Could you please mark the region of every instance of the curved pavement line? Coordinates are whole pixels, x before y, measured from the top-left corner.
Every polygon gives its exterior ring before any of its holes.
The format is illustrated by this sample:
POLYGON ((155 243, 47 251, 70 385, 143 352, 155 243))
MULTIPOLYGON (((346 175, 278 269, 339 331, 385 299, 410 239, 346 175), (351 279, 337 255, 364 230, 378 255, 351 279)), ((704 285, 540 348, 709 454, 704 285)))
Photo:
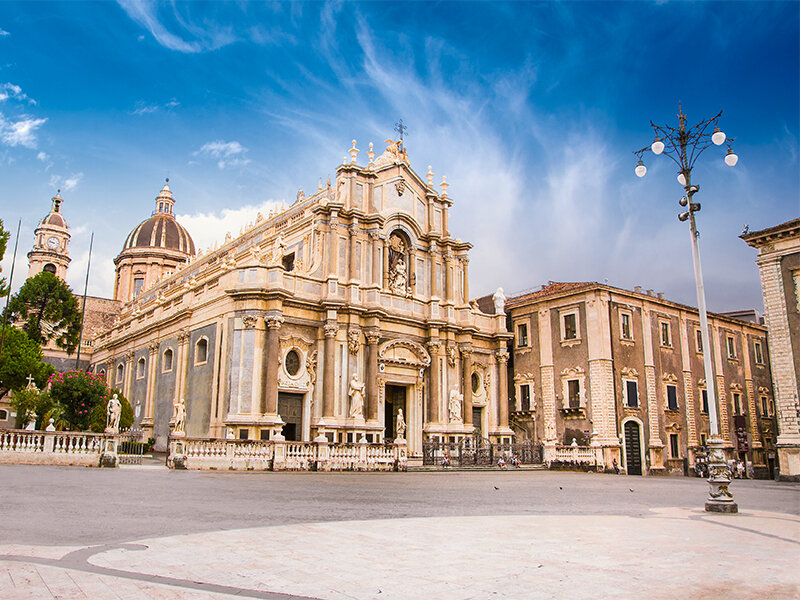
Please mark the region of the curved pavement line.
POLYGON ((85 547, 71 552, 58 559, 22 555, 0 554, 0 562, 4 561, 37 564, 119 578, 143 581, 149 583, 219 594, 266 600, 321 600, 317 598, 229 586, 165 576, 141 573, 94 565, 88 561, 94 555, 108 551, 122 549, 132 551, 142 551, 147 550, 148 546, 141 544, 107 544, 103 545, 85 547))

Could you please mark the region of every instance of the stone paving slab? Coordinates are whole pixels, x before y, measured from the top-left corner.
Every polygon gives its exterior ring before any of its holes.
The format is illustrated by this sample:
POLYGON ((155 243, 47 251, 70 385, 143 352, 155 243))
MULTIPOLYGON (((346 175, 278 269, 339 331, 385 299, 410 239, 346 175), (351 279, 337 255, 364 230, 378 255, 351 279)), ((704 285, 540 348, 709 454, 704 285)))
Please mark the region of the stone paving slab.
POLYGON ((290 600, 299 597, 338 600, 433 598, 438 600, 495 599, 549 599, 584 596, 615 599, 644 597, 650 599, 720 597, 731 599, 800 598, 800 516, 747 510, 737 515, 712 515, 699 509, 659 508, 644 516, 598 515, 532 515, 439 517, 295 524, 143 539, 134 543, 77 550, 51 547, 0 546, 0 598, 229 598, 233 596, 290 600))

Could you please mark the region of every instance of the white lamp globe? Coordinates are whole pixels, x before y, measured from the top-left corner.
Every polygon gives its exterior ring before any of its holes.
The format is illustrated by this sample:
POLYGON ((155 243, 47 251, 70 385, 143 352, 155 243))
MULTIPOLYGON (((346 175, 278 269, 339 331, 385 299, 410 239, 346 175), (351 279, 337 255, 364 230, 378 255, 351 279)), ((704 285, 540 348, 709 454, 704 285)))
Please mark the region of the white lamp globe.
POLYGON ((711 137, 713 143, 718 146, 723 144, 726 139, 725 133, 720 130, 719 127, 715 127, 714 132, 711 137))
POLYGON ((686 179, 682 171, 681 173, 679 173, 677 177, 677 181, 683 186, 687 185, 686 184, 686 179))
POLYGON ((635 174, 640 178, 644 176, 646 174, 647 170, 646 166, 645 166, 641 160, 640 160, 637 165, 635 169, 635 174))
POLYGON ((656 137, 655 140, 651 146, 651 149, 654 154, 658 155, 662 153, 664 149, 664 144, 659 137, 656 137))
POLYGON ((724 160, 727 165, 732 167, 736 165, 738 161, 738 156, 734 153, 732 149, 729 148, 726 156, 724 160))

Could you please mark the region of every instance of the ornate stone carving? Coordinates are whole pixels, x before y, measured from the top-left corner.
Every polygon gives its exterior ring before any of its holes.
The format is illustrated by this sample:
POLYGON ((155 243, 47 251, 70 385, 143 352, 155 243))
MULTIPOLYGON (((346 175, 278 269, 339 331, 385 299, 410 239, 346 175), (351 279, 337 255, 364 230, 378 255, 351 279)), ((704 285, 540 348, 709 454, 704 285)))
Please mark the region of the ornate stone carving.
POLYGON ((380 348, 378 353, 379 361, 386 363, 404 366, 421 367, 427 368, 431 362, 431 357, 422 345, 414 341, 402 339, 386 341, 380 348))
POLYGON ((671 373, 664 372, 662 375, 662 380, 667 383, 669 384, 673 384, 677 385, 678 383, 678 377, 671 373))
POLYGON ((359 233, 361 230, 359 226, 355 224, 352 224, 347 227, 347 230, 351 237, 356 237, 359 233))
POLYGON ((635 368, 630 368, 626 367, 621 369, 621 377, 625 378, 634 379, 638 379, 639 375, 635 368))
POLYGON ((404 440, 405 433, 407 428, 402 409, 398 409, 395 428, 396 432, 396 440, 404 440))
POLYGON ((347 339, 349 352, 353 355, 357 355, 360 347, 360 331, 357 329, 349 329, 347 335, 347 339))
POLYGON ((334 337, 337 335, 339 328, 337 323, 325 323, 323 328, 325 337, 334 337))
POLYGON ((185 425, 186 413, 185 402, 182 397, 174 406, 173 425, 172 434, 183 434, 185 425))
POLYGON ((502 287, 498 287, 496 291, 492 297, 494 304, 495 314, 504 314, 504 310, 506 299, 504 292, 502 287))
POLYGON ((284 255, 286 251, 286 245, 283 239, 282 234, 278 234, 273 244, 273 249, 270 262, 273 266, 277 266, 281 265, 284 255))
POLYGON ((401 179, 395 183, 395 188, 398 194, 398 196, 402 196, 403 195, 406 188, 406 186, 405 182, 401 179))
POLYGON ((455 367, 458 359, 458 350, 456 344, 450 343, 447 348, 448 358, 448 362, 451 367, 455 367))
POLYGON ((316 381, 317 369, 317 352, 315 351, 308 354, 306 358, 306 369, 309 375, 311 385, 315 385, 316 381))
POLYGON ((264 317, 266 326, 270 329, 279 329, 285 320, 282 315, 268 315, 264 317))
POLYGON ((380 339, 380 331, 373 329, 363 331, 369 345, 373 345, 378 343, 380 339))
POLYGON ((438 354, 440 348, 442 344, 438 339, 432 339, 428 341, 427 340, 426 345, 432 357, 438 354))
POLYGON ((349 180, 342 178, 337 181, 336 203, 346 204, 349 197, 349 180))
POLYGON ((506 351, 501 351, 496 353, 495 357, 499 365, 503 368, 509 360, 509 353, 506 351))
POLYGON ((242 318, 242 323, 245 329, 255 329, 257 322, 257 317, 254 315, 244 315, 242 318))
POLYGON ((408 162, 408 157, 406 152, 402 147, 402 142, 388 139, 383 142, 387 144, 387 148, 375 161, 376 167, 403 162, 408 162))

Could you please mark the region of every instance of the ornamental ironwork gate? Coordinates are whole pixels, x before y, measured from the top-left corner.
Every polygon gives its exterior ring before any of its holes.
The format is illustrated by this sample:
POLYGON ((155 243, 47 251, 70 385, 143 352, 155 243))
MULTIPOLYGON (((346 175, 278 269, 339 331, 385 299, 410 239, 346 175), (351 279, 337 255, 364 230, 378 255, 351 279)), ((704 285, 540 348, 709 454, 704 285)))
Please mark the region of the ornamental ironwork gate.
POLYGON ((512 457, 516 456, 522 464, 542 464, 542 444, 531 442, 503 444, 499 443, 491 443, 488 439, 479 437, 468 437, 453 442, 428 440, 423 442, 423 464, 430 466, 444 466, 448 456, 450 466, 494 466, 502 456, 509 465, 512 457))

